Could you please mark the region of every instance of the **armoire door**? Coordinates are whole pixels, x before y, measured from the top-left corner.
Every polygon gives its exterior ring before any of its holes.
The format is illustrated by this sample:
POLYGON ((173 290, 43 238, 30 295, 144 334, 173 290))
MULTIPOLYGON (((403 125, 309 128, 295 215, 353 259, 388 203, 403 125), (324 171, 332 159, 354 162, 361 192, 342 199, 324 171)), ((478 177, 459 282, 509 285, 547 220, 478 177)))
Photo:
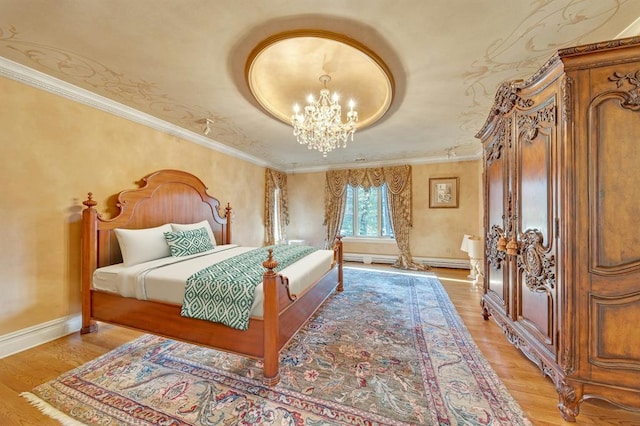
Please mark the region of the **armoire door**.
POLYGON ((538 355, 543 354, 548 361, 555 361, 557 342, 557 305, 556 260, 557 244, 555 232, 557 213, 557 186, 558 174, 557 163, 556 104, 554 95, 538 94, 531 103, 532 107, 526 110, 516 110, 514 116, 514 173, 513 186, 514 200, 512 217, 515 229, 511 236, 516 238, 518 249, 513 280, 514 326, 525 338, 529 346, 534 346, 538 355))
POLYGON ((484 187, 485 197, 485 228, 487 232, 485 245, 487 252, 485 257, 484 280, 483 315, 487 318, 492 314, 507 316, 510 308, 509 271, 505 251, 498 249, 498 240, 504 235, 506 226, 508 226, 509 208, 510 152, 509 147, 511 140, 511 118, 507 117, 499 122, 493 134, 492 140, 485 144, 484 187))

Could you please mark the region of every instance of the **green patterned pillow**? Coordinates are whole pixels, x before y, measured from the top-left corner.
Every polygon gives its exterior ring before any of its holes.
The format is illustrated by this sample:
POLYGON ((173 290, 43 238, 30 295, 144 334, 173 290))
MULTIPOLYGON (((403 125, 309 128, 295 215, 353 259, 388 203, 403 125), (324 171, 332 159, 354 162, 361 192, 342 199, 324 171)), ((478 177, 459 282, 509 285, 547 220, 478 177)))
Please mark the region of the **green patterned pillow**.
POLYGON ((170 250, 172 256, 177 257, 186 256, 201 253, 215 248, 206 229, 203 227, 201 228, 183 231, 168 232, 164 232, 165 238, 169 246, 170 250))

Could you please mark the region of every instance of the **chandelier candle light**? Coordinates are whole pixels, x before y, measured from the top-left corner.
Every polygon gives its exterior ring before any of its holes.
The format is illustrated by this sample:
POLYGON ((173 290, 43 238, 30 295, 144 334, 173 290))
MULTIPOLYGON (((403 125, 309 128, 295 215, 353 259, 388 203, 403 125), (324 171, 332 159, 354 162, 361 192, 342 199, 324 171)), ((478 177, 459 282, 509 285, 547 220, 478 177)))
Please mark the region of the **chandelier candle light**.
POLYGON ((341 146, 346 149, 347 140, 350 136, 352 141, 358 119, 358 113, 354 109, 355 103, 351 99, 349 103, 350 110, 347 114, 346 124, 342 122, 341 106, 338 102, 339 97, 336 92, 331 96, 326 84, 332 79, 329 75, 322 75, 319 79, 323 86, 320 92, 320 98, 316 101, 311 94, 308 98, 309 103, 304 109, 304 115, 300 113, 299 105, 294 105, 294 113, 291 119, 293 127, 293 133, 300 144, 306 144, 309 149, 315 149, 319 151, 326 157, 327 153, 341 146))

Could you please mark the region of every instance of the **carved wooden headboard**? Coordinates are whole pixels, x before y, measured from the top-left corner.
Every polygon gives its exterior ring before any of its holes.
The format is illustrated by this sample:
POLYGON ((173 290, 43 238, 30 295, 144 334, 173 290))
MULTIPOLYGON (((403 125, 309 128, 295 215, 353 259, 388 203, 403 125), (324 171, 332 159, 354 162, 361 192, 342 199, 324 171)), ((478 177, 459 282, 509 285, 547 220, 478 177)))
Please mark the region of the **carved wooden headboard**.
POLYGON ((118 228, 137 229, 154 227, 169 223, 195 223, 204 220, 208 221, 218 244, 231 244, 230 212, 231 208, 227 205, 224 215, 220 215, 220 202, 215 198, 207 194, 207 188, 199 178, 186 172, 177 170, 160 170, 143 177, 140 188, 125 190, 118 194, 116 207, 120 212, 110 219, 102 219, 95 208, 96 203, 89 192, 89 198, 82 203, 87 207, 83 210, 82 249, 83 273, 92 273, 95 268, 122 262, 122 257, 114 229, 118 228))

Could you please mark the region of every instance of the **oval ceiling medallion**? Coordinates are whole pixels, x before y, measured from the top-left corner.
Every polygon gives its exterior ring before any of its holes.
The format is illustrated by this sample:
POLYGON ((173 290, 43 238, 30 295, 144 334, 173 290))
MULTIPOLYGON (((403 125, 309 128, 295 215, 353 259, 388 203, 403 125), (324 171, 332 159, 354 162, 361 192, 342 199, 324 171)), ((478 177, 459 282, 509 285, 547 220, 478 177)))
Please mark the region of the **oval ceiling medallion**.
POLYGON ((253 50, 248 59, 245 70, 245 77, 250 90, 257 101, 266 111, 283 122, 290 124, 294 105, 305 106, 309 95, 317 99, 323 86, 319 77, 327 75, 331 78, 327 86, 331 93, 338 93, 344 119, 348 108, 348 103, 352 98, 359 116, 357 129, 362 129, 375 123, 387 112, 393 99, 394 85, 393 76, 384 62, 372 51, 357 41, 336 33, 313 30, 281 33, 266 39, 253 50))

